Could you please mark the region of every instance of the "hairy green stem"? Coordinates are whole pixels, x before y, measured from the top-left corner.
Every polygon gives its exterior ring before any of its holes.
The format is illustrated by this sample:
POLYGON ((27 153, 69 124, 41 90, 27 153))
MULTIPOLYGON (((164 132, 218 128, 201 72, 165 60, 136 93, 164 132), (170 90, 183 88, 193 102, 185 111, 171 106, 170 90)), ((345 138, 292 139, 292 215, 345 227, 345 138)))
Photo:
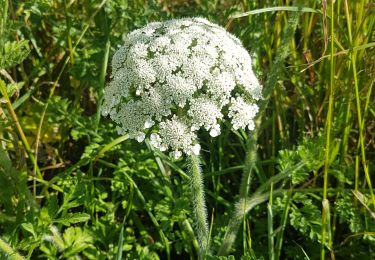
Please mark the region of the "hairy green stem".
POLYGON ((207 211, 205 203, 204 188, 203 180, 199 157, 195 155, 190 155, 189 160, 190 167, 189 170, 190 177, 191 197, 192 209, 193 213, 192 215, 194 222, 195 230, 199 245, 200 249, 200 259, 203 259, 203 256, 209 252, 208 241, 208 230, 207 211))
MULTIPOLYGON (((235 209, 233 213, 230 221, 228 225, 228 228, 223 241, 219 250, 218 255, 227 255, 230 251, 233 244, 235 240, 238 229, 245 215, 253 208, 257 205, 264 202, 268 200, 270 194, 265 191, 273 184, 275 184, 281 181, 290 175, 290 171, 286 171, 278 174, 270 178, 267 182, 262 185, 249 197, 244 195, 236 204, 235 209)), ((273 192, 273 196, 275 196, 283 193, 285 190, 279 189, 273 192)), ((301 163, 294 168, 294 170, 300 168, 305 164, 301 163)), ((252 155, 256 156, 255 151, 252 155)), ((255 141, 253 144, 256 145, 255 141)), ((248 160, 251 162, 251 159, 248 160)))
POLYGON ((248 190, 250 185, 252 174, 254 167, 254 163, 257 157, 256 146, 257 132, 255 131, 248 140, 247 145, 247 150, 248 152, 246 158, 245 166, 241 182, 240 191, 240 200, 236 205, 235 210, 229 223, 228 228, 221 246, 219 250, 218 255, 224 255, 228 254, 235 240, 236 235, 239 227, 246 213, 246 201, 248 194, 248 190))
MULTIPOLYGON (((235 209, 230 222, 228 226, 228 230, 225 235, 223 242, 217 255, 228 255, 236 238, 237 231, 240 224, 242 223, 244 215, 251 211, 254 207, 268 200, 270 195, 269 193, 265 193, 267 194, 254 195, 249 198, 240 199, 236 204, 235 209)), ((277 190, 272 194, 275 196, 282 194, 282 191, 277 190)))
POLYGON ((8 244, 3 240, 0 237, 0 251, 7 255, 9 259, 16 260, 21 260, 26 259, 23 257, 19 254, 8 244))

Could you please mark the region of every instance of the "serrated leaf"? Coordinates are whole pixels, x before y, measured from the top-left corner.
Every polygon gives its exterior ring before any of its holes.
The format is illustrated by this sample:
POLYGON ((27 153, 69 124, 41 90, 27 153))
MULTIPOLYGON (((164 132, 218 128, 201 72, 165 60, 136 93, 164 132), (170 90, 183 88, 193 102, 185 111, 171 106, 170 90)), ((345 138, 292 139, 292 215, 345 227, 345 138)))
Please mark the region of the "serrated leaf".
POLYGON ((67 213, 66 215, 61 218, 54 221, 54 222, 59 223, 60 223, 66 226, 70 226, 72 224, 83 222, 84 222, 90 219, 90 215, 86 213, 67 213))
POLYGON ((346 223, 349 225, 349 229, 354 233, 363 231, 364 229, 363 217, 357 207, 354 203, 353 199, 350 193, 346 192, 342 193, 340 197, 336 200, 335 205, 335 209, 336 213, 339 217, 340 223, 346 223))
POLYGON ((321 212, 320 210, 307 195, 298 193, 293 196, 293 204, 295 204, 291 208, 289 216, 290 218, 290 223, 293 227, 304 235, 310 237, 311 240, 321 239, 321 222, 320 220, 321 216, 321 212))
POLYGON ((61 212, 61 211, 76 207, 82 205, 84 201, 84 187, 82 183, 83 182, 78 181, 71 184, 69 188, 66 190, 64 198, 63 203, 59 211, 61 212))
POLYGON ((6 42, 2 51, 3 52, 1 56, 0 57, 0 68, 7 68, 11 67, 20 63, 25 59, 26 59, 30 52, 29 44, 28 40, 22 40, 20 41, 6 42))
POLYGON ((9 97, 13 96, 14 94, 19 92, 22 88, 24 86, 24 82, 19 82, 17 83, 11 83, 7 85, 7 92, 9 97))
POLYGON ((66 249, 64 253, 64 257, 69 257, 73 256, 89 247, 93 240, 91 234, 84 230, 78 227, 71 227, 66 229, 63 235, 64 242, 66 249))

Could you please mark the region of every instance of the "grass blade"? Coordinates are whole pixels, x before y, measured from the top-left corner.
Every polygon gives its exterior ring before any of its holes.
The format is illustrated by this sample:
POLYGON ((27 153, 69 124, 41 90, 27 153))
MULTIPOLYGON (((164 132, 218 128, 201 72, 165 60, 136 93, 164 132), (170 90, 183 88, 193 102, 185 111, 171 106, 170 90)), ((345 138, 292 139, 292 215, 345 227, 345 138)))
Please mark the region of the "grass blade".
POLYGON ((278 6, 274 7, 270 7, 258 9, 250 11, 243 13, 237 14, 230 16, 230 19, 235 19, 252 15, 264 13, 268 12, 281 11, 303 12, 317 13, 321 13, 320 10, 315 9, 307 7, 289 6, 278 6))

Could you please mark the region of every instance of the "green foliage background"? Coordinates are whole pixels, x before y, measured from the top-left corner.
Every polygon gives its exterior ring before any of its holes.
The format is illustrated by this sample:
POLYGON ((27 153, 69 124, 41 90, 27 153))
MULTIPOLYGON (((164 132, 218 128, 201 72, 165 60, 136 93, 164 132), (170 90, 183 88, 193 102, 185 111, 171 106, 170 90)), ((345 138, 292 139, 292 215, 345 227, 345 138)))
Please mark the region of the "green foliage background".
MULTIPOLYGON (((117 0, 99 1, 77 0, 0 0, 0 88, 0 259, 196 259, 199 251, 190 216, 190 199, 185 160, 173 160, 151 149, 148 144, 119 140, 112 121, 99 115, 104 86, 110 75, 109 60, 127 33, 150 22, 190 16, 201 16, 221 25, 240 38, 253 57, 254 69, 266 91, 256 133, 234 132, 227 128, 216 140, 201 134, 203 167, 209 215, 212 227, 211 242, 213 255, 220 248, 239 194, 242 171, 247 171, 246 161, 250 153, 257 151, 251 162, 251 181, 246 187, 251 198, 263 197, 245 217, 229 259, 375 259, 375 220, 373 191, 375 159, 375 106, 373 90, 375 75, 375 6, 370 0, 302 1, 277 0, 263 1, 237 0, 117 0), (256 146, 249 146, 252 137, 256 137, 256 146)), ((209 255, 207 259, 228 259, 209 255)))

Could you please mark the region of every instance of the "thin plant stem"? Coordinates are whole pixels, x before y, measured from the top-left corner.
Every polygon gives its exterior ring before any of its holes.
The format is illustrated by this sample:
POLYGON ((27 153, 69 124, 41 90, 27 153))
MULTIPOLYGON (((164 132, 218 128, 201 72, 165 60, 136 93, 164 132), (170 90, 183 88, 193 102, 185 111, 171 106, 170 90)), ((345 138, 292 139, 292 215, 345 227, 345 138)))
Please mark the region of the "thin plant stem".
MULTIPOLYGON (((278 79, 282 73, 282 70, 284 61, 289 55, 288 51, 295 31, 296 30, 300 14, 298 11, 290 16, 287 27, 282 38, 280 48, 278 48, 275 59, 273 63, 263 91, 264 99, 260 106, 260 111, 255 122, 255 130, 250 134, 248 139, 245 165, 240 186, 240 198, 236 205, 232 216, 229 222, 227 230, 222 243, 218 252, 218 255, 226 255, 230 252, 236 237, 237 232, 243 218, 244 218, 248 211, 243 209, 247 204, 248 194, 251 181, 251 177, 257 160, 257 152, 256 148, 259 130, 260 129, 261 121, 264 115, 273 89, 276 84, 278 79)), ((258 195, 261 193, 254 193, 254 195, 258 195)))
POLYGON ((194 234, 194 231, 189 222, 186 218, 182 223, 182 226, 184 230, 187 234, 189 238, 191 241, 192 245, 195 251, 199 253, 199 247, 198 242, 194 234))
POLYGON ((236 203, 235 210, 229 222, 227 230, 224 239, 218 252, 218 255, 227 255, 229 252, 235 240, 238 229, 243 219, 246 214, 246 199, 247 199, 253 170, 255 165, 254 163, 257 158, 256 144, 257 136, 257 131, 255 130, 252 135, 248 138, 247 145, 247 150, 248 152, 246 158, 245 167, 242 178, 241 182, 240 191, 240 200, 236 203))
MULTIPOLYGON (((41 138, 41 131, 44 121, 49 104, 50 101, 54 93, 60 79, 64 71, 70 60, 71 55, 66 58, 62 67, 51 89, 48 97, 41 114, 40 120, 38 125, 36 138, 35 145, 35 154, 37 155, 38 150, 39 142, 41 138)), ((74 52, 86 33, 90 26, 90 23, 101 9, 102 9, 107 0, 103 0, 100 4, 96 10, 91 16, 88 23, 83 30, 72 50, 72 52, 74 52)), ((37 160, 35 160, 34 167, 36 170, 37 168, 37 160)))
MULTIPOLYGON (((135 193, 143 206, 147 209, 146 204, 146 200, 133 178, 127 174, 126 170, 112 163, 104 161, 105 160, 98 159, 98 162, 108 167, 115 169, 120 172, 122 172, 133 188, 135 193)), ((146 210, 150 218, 150 219, 155 226, 158 232, 161 239, 164 243, 166 250, 167 255, 167 259, 170 260, 170 248, 168 239, 164 233, 157 220, 153 213, 149 210, 146 210)), ((95 180, 106 180, 102 178, 95 178, 94 176, 94 178, 89 181, 95 180)), ((108 181, 112 180, 109 177, 108 181)))
MULTIPOLYGON (((168 239, 164 233, 157 220, 153 213, 149 210, 147 210, 147 212, 152 222, 156 228, 162 241, 164 242, 165 250, 166 248, 167 259, 170 260, 170 247, 169 245, 170 243, 168 239)), ((131 177, 124 171, 123 172, 124 174, 127 179, 131 185, 132 185, 136 195, 138 196, 138 198, 142 204, 143 205, 145 206, 146 204, 146 200, 137 185, 131 177)), ((116 168, 121 171, 121 169, 117 167, 116 168)))
MULTIPOLYGON (((5 34, 7 19, 8 13, 7 15, 8 9, 8 0, 5 0, 0 2, 2 6, 3 7, 1 13, 0 11, 1 16, 0 21, 0 55, 3 56, 3 54, 5 51, 4 47, 5 41, 4 32, 5 34)), ((0 64, 0 68, 2 65, 3 64, 0 64)))
POLYGON ((70 61, 73 65, 74 61, 74 51, 72 46, 71 31, 71 23, 70 18, 68 14, 67 5, 66 0, 63 1, 64 9, 64 13, 66 21, 66 23, 67 31, 66 29, 67 39, 68 44, 70 59, 70 61))
MULTIPOLYGON (((265 183, 258 188, 250 197, 246 196, 247 197, 242 198, 236 203, 235 208, 230 221, 228 225, 227 231, 224 238, 218 253, 218 255, 227 255, 230 251, 236 238, 237 231, 241 223, 246 215, 252 208, 261 203, 268 200, 270 195, 267 191, 271 185, 275 184, 290 176, 290 172, 304 166, 302 162, 297 165, 293 169, 282 172, 272 177, 265 183)), ((272 192, 274 196, 279 195, 286 190, 279 189, 272 192)))
POLYGON ((200 259, 203 259, 205 254, 209 252, 208 240, 209 241, 208 235, 209 233, 207 217, 207 210, 205 202, 204 189, 203 178, 200 163, 199 157, 195 155, 189 155, 189 162, 190 166, 189 171, 190 177, 191 197, 191 201, 193 213, 192 215, 194 222, 195 230, 197 237, 200 249, 200 259))
POLYGON ((119 137, 115 139, 101 148, 96 156, 93 161, 94 162, 96 162, 100 157, 104 156, 105 153, 117 145, 125 141, 125 140, 129 139, 129 137, 126 133, 125 135, 119 137))
POLYGON ((288 218, 291 201, 292 191, 292 189, 289 189, 288 192, 285 192, 286 196, 286 200, 284 208, 282 215, 279 233, 278 231, 277 236, 275 248, 275 259, 280 259, 281 251, 283 243, 283 240, 285 228, 287 224, 287 220, 288 218))
MULTIPOLYGON (((239 226, 243 220, 243 216, 247 214, 256 206, 268 200, 270 195, 268 192, 263 194, 254 194, 251 196, 241 200, 237 203, 233 214, 231 220, 228 225, 228 230, 235 230, 235 232, 227 232, 223 242, 217 255, 227 255, 230 251, 233 243, 236 237, 236 234, 239 226)), ((276 190, 272 192, 274 197, 281 195, 285 190, 276 190)))
POLYGON ((102 17, 104 21, 104 27, 106 43, 105 44, 102 63, 100 73, 99 80, 99 84, 97 92, 98 97, 97 100, 97 105, 96 120, 95 131, 97 132, 100 120, 102 103, 104 95, 105 78, 106 76, 108 64, 110 47, 111 45, 110 41, 109 28, 107 16, 105 10, 103 9, 102 13, 102 17))
POLYGON ((127 200, 127 205, 125 211, 125 215, 124 215, 119 236, 117 253, 116 256, 116 260, 120 260, 124 258, 122 258, 123 248, 123 240, 124 236, 123 236, 125 224, 128 216, 129 216, 133 203, 134 188, 132 182, 129 182, 129 196, 127 200))
POLYGON ((19 136, 28 156, 31 162, 35 167, 36 164, 35 171, 39 179, 43 179, 42 176, 40 169, 37 166, 37 160, 34 156, 27 139, 20 124, 17 116, 12 106, 9 96, 8 96, 5 84, 1 79, 0 82, 0 91, 4 98, 5 98, 6 102, 7 109, 14 123, 17 130, 19 136))
MULTIPOLYGON (((356 61, 357 56, 355 51, 353 50, 350 54, 355 90, 355 96, 356 102, 357 114, 359 129, 359 138, 358 147, 360 150, 362 164, 365 175, 366 180, 370 190, 371 198, 373 206, 375 207, 375 197, 372 191, 372 185, 370 176, 366 159, 364 139, 363 130, 364 132, 364 124, 365 120, 362 116, 361 105, 359 90, 359 86, 357 74, 356 61)), ((349 39, 351 46, 353 44, 350 15, 347 0, 345 2, 345 11, 348 29, 349 39)), ((363 16, 361 11, 358 20, 363 16)))
POLYGON ((271 182, 271 186, 269 203, 267 203, 267 214, 268 238, 268 252, 269 258, 270 260, 274 260, 275 258, 274 238, 273 219, 273 212, 272 208, 273 200, 272 201, 273 195, 273 185, 271 182))
POLYGON ((233 19, 240 18, 252 15, 259 14, 267 12, 282 11, 300 12, 319 13, 320 13, 320 11, 313 8, 306 7, 290 6, 278 6, 274 7, 270 7, 253 10, 246 12, 238 14, 236 14, 232 16, 230 16, 230 19, 233 19))
POLYGON ((321 234, 322 238, 321 251, 321 259, 324 260, 325 258, 325 253, 327 225, 327 218, 330 214, 325 211, 329 210, 329 206, 323 206, 328 203, 327 196, 329 165, 330 167, 330 149, 331 129, 333 118, 334 91, 334 82, 335 84, 334 76, 335 72, 334 67, 334 2, 335 1, 331 0, 331 4, 330 8, 331 13, 330 30, 331 37, 330 46, 330 74, 329 95, 329 99, 327 115, 326 124, 326 141, 325 152, 324 169, 323 182, 322 219, 322 227, 321 234))

